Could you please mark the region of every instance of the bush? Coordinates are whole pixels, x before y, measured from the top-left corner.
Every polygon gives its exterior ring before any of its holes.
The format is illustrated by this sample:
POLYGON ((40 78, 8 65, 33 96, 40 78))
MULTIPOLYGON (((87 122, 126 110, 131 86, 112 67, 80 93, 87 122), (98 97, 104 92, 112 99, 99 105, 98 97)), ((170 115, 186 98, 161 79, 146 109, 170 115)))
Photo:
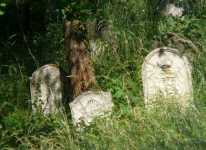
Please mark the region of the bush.
MULTIPOLYGON (((84 132, 78 132, 72 122, 71 116, 64 111, 62 111, 58 114, 45 117, 40 114, 32 114, 30 100, 29 81, 28 77, 39 67, 47 63, 56 63, 66 69, 67 65, 62 22, 50 22, 46 25, 47 29, 45 35, 35 33, 27 37, 33 54, 36 59, 36 64, 25 45, 20 42, 22 38, 16 35, 7 40, 1 41, 0 56, 1 60, 0 73, 0 136, 0 148, 3 149, 107 149, 204 149, 206 146, 206 132, 205 119, 206 95, 205 91, 206 61, 205 51, 206 43, 206 32, 204 15, 205 11, 205 2, 201 1, 189 1, 192 5, 193 13, 186 16, 183 22, 171 16, 165 17, 155 11, 158 1, 113 0, 115 1, 99 1, 96 13, 89 16, 90 19, 103 20, 107 21, 114 29, 115 36, 118 36, 118 42, 119 46, 116 53, 109 51, 102 51, 93 62, 94 64, 96 77, 101 90, 112 92, 115 105, 110 120, 102 119, 94 119, 93 123, 84 129, 84 132), (183 113, 179 108, 164 104, 161 108, 153 108, 148 111, 144 106, 144 100, 141 69, 145 57, 152 49, 153 37, 157 35, 161 36, 169 32, 177 32, 182 34, 186 39, 185 44, 187 45, 185 49, 181 51, 188 59, 193 68, 192 73, 194 93, 195 108, 187 110, 183 113)), ((172 41, 168 41, 167 45, 171 47, 178 48, 172 41)))

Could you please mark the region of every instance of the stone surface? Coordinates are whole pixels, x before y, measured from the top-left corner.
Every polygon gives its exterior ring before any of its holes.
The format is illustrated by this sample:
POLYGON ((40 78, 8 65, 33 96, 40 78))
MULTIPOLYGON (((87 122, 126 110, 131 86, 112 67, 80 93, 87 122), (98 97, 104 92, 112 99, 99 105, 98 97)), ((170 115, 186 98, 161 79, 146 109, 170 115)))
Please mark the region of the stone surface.
POLYGON ((79 126, 80 122, 81 124, 83 120, 86 125, 89 125, 90 121, 91 123, 93 119, 95 117, 101 116, 99 117, 105 117, 111 114, 112 108, 114 105, 112 101, 112 97, 110 92, 94 91, 88 91, 77 97, 74 101, 69 104, 70 106, 71 111, 74 124, 79 126))
POLYGON ((66 71, 54 64, 49 64, 51 65, 45 65, 40 68, 34 72, 30 78, 30 89, 31 93, 32 109, 34 113, 39 112, 39 113, 43 113, 45 115, 49 113, 56 113, 58 110, 57 106, 61 106, 66 105, 67 102, 71 101, 72 97, 71 89, 70 88, 69 83, 69 79, 66 77, 67 75, 66 71))
POLYGON ((89 42, 91 53, 92 58, 96 58, 96 56, 98 56, 100 52, 104 52, 102 51, 107 50, 114 52, 116 52, 116 51, 118 47, 118 37, 116 36, 114 36, 114 32, 111 25, 107 25, 107 23, 103 22, 102 23, 98 23, 95 21, 88 23, 86 27, 87 27, 87 33, 89 38, 89 42), (106 43, 105 41, 106 39, 106 43))
POLYGON ((184 16, 183 15, 184 11, 186 11, 184 6, 182 5, 185 4, 185 0, 177 0, 173 1, 167 0, 160 0, 158 7, 158 8, 162 14, 165 14, 163 15, 167 16, 171 15, 175 17, 177 16, 179 19, 184 20, 184 16))
POLYGON ((156 100, 165 99, 175 100, 175 102, 186 107, 193 105, 193 92, 191 72, 191 68, 186 56, 179 54, 181 53, 177 50, 172 48, 162 47, 163 48, 159 48, 155 49, 148 54, 142 66, 142 75, 144 92, 145 102, 146 106, 147 106, 156 101, 156 100))

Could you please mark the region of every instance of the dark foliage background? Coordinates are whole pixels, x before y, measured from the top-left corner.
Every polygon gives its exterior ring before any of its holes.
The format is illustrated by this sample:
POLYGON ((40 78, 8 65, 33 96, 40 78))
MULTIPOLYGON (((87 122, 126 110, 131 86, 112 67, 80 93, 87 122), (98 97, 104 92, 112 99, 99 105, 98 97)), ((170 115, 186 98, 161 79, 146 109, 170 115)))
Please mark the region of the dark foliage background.
MULTIPOLYGON (((126 0, 106 0, 102 1, 98 0, 82 0, 76 1, 70 0, 42 1, 22 0, 18 1, 10 0, 0 0, 0 102, 0 149, 7 149, 13 148, 18 149, 132 149, 192 149, 204 149, 206 146, 206 132, 205 118, 206 96, 205 92, 206 86, 205 82, 206 72, 206 27, 205 29, 206 21, 206 2, 203 0, 188 0, 184 5, 192 10, 183 21, 171 16, 165 17, 158 12, 157 7, 159 0, 126 0), (93 60, 96 76, 101 90, 112 92, 115 105, 112 116, 112 125, 105 126, 107 120, 98 120, 92 125, 85 128, 85 132, 77 132, 73 125, 70 113, 63 110, 58 114, 45 117, 40 114, 32 114, 29 82, 29 78, 35 70, 43 65, 56 63, 67 70, 67 64, 62 17, 66 17, 70 20, 76 20, 90 22, 95 20, 99 22, 105 22, 113 27, 112 35, 118 37, 118 48, 116 53, 112 52, 112 47, 106 47, 107 50, 101 52, 97 59, 93 60), (152 49, 153 40, 155 35, 161 36, 169 32, 181 33, 183 36, 188 38, 187 44, 192 48, 185 49, 182 53, 187 56, 193 68, 192 72, 195 104, 197 109, 189 111, 183 115, 176 107, 164 107, 166 113, 159 109, 155 109, 149 114, 144 108, 144 99, 142 81, 141 68, 145 57, 152 49), (65 15, 64 11, 65 7, 69 10, 65 15)), ((167 44, 171 47, 179 48, 169 40, 167 44)), ((109 44, 106 40, 102 43, 109 44)))

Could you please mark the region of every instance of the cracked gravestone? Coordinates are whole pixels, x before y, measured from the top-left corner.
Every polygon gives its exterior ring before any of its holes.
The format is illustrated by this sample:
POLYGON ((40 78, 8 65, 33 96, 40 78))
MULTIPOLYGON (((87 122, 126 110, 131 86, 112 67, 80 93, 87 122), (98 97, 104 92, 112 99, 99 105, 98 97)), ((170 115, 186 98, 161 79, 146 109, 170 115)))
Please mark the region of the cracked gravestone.
POLYGON ((72 97, 72 93, 69 84, 69 79, 65 76, 67 76, 67 72, 60 67, 54 64, 48 64, 50 65, 45 65, 40 68, 34 72, 30 78, 30 87, 31 95, 32 109, 34 113, 42 113, 45 115, 49 113, 56 113, 58 110, 58 106, 62 107, 66 105, 65 103, 71 101, 72 97))
POLYGON ((80 124, 84 121, 85 125, 89 125, 92 121, 94 117, 106 117, 111 114, 112 110, 112 108, 114 105, 112 101, 112 96, 110 92, 94 91, 87 91, 77 97, 74 101, 69 104, 70 106, 72 116, 74 124, 81 128, 80 124))
POLYGON ((143 84, 144 96, 146 107, 155 105, 156 104, 158 100, 162 100, 166 102, 166 100, 175 100, 175 104, 176 103, 184 107, 187 107, 193 105, 193 92, 191 72, 191 68, 186 56, 182 55, 178 50, 172 48, 162 47, 164 48, 159 48, 155 49, 148 54, 142 66, 142 76, 143 84))

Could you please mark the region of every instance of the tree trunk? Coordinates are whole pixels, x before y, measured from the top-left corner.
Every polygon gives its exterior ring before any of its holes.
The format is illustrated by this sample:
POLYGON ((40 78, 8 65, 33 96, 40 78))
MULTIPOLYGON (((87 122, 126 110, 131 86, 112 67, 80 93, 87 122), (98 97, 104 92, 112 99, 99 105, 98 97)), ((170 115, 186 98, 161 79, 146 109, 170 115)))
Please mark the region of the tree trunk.
POLYGON ((85 51, 86 45, 85 41, 87 40, 86 35, 86 29, 85 24, 75 21, 72 22, 65 19, 63 19, 63 22, 65 34, 65 38, 66 46, 67 56, 69 71, 71 79, 71 85, 73 89, 74 98, 86 91, 90 90, 94 87, 98 89, 98 85, 96 80, 95 78, 94 69, 93 65, 91 61, 87 56, 87 52, 85 51))

